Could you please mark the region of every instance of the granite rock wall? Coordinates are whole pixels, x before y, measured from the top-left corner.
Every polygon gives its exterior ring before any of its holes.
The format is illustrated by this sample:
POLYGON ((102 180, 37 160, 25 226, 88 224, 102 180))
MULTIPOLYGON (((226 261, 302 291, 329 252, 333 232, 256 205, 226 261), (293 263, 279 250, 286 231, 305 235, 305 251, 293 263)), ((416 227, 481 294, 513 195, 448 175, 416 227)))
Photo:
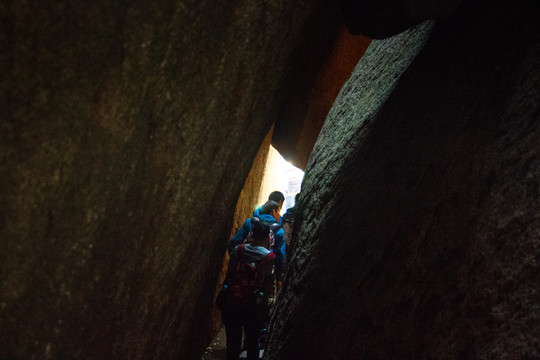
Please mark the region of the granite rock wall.
POLYGON ((336 33, 332 35, 331 41, 323 42, 318 48, 320 52, 316 54, 310 53, 305 55, 305 60, 300 61, 298 69, 293 71, 297 80, 291 82, 288 93, 281 106, 275 125, 275 129, 272 144, 282 155, 286 159, 301 169, 305 169, 311 152, 330 109, 340 90, 370 43, 370 39, 362 36, 351 35, 343 24, 336 33), (307 59, 321 59, 317 62, 311 62, 307 59))
POLYGON ((445 21, 427 22, 394 37, 372 42, 333 106, 309 160, 302 189, 299 214, 295 224, 294 247, 272 327, 267 359, 531 359, 540 357, 540 281, 540 91, 540 9, 534 1, 497 1, 487 2, 467 1, 455 16, 445 21))
MULTIPOLYGON (((45 359, 198 359, 212 334, 212 304, 230 231, 254 199, 258 180, 247 174, 259 172, 270 128, 276 122, 273 142, 286 141, 291 157, 305 161, 331 97, 318 97, 327 84, 335 91, 333 73, 343 77, 368 40, 346 37, 335 2, 247 1, 165 1, 158 3, 93 1, 10 1, 0 2, 0 240, 0 358, 45 359), (338 44, 353 44, 352 54, 338 44), (290 98, 298 93, 299 107, 290 98), (292 124, 293 132, 278 129, 292 124)), ((465 1, 449 20, 422 24, 395 37, 372 43, 332 108, 308 164, 290 264, 273 325, 268 359, 445 358, 532 358, 540 356, 539 333, 539 151, 539 10, 535 1, 496 1, 465 1)), ((453 15, 461 1, 439 1, 423 8, 414 7, 423 2, 382 2, 373 8, 369 1, 352 1, 371 22, 364 36, 387 37, 429 17, 444 18, 453 15)), ((359 25, 357 11, 343 12, 350 30, 359 25)))
POLYGON ((210 339, 212 301, 232 225, 235 206, 253 161, 279 110, 299 53, 305 54, 318 43, 306 39, 328 37, 339 24, 338 8, 321 1, 305 3, 285 1, 167 1, 157 2, 65 1, 1 1, 0 7, 0 220, 0 358, 47 359, 193 359, 200 355, 210 339))

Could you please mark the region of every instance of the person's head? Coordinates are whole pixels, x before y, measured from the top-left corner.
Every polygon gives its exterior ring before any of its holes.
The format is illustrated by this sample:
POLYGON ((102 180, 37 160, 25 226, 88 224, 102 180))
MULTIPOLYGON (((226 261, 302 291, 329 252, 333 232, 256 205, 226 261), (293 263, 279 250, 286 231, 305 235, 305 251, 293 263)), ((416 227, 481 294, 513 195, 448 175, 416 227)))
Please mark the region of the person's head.
POLYGON ((269 248, 270 244, 270 240, 269 236, 270 230, 270 226, 267 224, 262 222, 256 217, 252 219, 252 225, 253 241, 252 243, 257 246, 263 246, 269 248))
POLYGON ((278 203, 272 200, 268 200, 263 206, 260 212, 262 214, 268 214, 272 216, 276 221, 280 221, 279 220, 280 213, 279 215, 280 206, 278 203))
POLYGON ((278 213, 280 209, 281 210, 282 207, 285 199, 284 194, 279 191, 274 191, 269 195, 268 200, 270 201, 274 201, 279 204, 279 208, 278 213))

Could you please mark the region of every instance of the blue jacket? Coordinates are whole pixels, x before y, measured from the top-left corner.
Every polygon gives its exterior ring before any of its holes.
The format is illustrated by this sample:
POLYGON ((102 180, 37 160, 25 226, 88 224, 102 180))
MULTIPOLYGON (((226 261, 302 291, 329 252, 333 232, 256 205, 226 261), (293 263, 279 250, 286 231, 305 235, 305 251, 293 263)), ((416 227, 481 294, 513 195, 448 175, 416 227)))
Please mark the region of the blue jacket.
MULTIPOLYGON (((253 216, 259 217, 261 215, 259 215, 262 208, 262 206, 258 208, 254 211, 253 216)), ((281 216, 280 215, 278 223, 281 227, 283 224, 283 220, 281 216)))
MULTIPOLYGON (((286 248, 283 229, 280 227, 274 234, 275 243, 272 249, 275 254, 275 259, 274 263, 276 280, 281 282, 281 278, 284 271, 286 259, 286 248)), ((244 223, 238 232, 233 237, 230 241, 228 249, 229 253, 238 245, 242 243, 246 238, 251 230, 251 217, 244 222, 244 223)), ((276 222, 272 216, 267 214, 257 216, 263 221, 274 223, 276 222)))

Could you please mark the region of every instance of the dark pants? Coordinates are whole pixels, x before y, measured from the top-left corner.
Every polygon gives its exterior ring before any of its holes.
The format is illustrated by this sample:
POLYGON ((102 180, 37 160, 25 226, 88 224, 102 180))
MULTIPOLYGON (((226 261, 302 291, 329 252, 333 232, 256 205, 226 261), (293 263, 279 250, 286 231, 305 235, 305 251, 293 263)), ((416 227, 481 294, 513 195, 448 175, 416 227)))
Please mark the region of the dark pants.
POLYGON ((261 325, 252 312, 248 307, 231 306, 223 312, 223 318, 226 334, 227 356, 227 360, 238 360, 241 352, 242 340, 242 328, 244 329, 245 337, 245 341, 247 352, 247 360, 259 360, 259 345, 258 338, 261 325))

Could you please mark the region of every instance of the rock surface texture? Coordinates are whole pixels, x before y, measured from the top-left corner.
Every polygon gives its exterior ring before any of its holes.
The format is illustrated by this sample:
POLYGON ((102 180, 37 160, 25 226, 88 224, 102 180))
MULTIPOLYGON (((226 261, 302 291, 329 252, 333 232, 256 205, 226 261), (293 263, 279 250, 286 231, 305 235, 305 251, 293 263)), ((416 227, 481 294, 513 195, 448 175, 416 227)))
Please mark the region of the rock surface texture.
POLYGON ((452 15, 464 0, 348 0, 339 0, 344 18, 348 28, 353 34, 362 34, 377 39, 381 39, 394 35, 407 29, 408 28, 428 19, 445 19, 452 15))
MULTIPOLYGON (((318 46, 318 54, 309 53, 305 55, 306 59, 299 63, 300 68, 294 71, 298 80, 292 81, 275 123, 275 129, 272 144, 286 159, 301 169, 305 169, 311 152, 330 109, 339 92, 370 43, 370 39, 362 36, 352 36, 343 25, 336 34, 332 34, 332 38, 318 46)), ((322 40, 316 39, 317 44, 322 40)))
POLYGON ((0 220, 0 358, 43 359, 197 359, 209 342, 213 297, 238 197, 255 157, 279 110, 299 53, 310 53, 308 38, 327 37, 339 27, 338 7, 319 1, 307 3, 284 1, 164 1, 159 2, 63 1, 1 1, 0 12, 0 220))
POLYGON ((267 359, 531 359, 540 357, 540 133, 540 8, 535 1, 465 2, 454 18, 434 24, 426 23, 390 39, 373 41, 334 104, 313 151, 306 170, 294 237, 295 245, 274 319, 267 359))

